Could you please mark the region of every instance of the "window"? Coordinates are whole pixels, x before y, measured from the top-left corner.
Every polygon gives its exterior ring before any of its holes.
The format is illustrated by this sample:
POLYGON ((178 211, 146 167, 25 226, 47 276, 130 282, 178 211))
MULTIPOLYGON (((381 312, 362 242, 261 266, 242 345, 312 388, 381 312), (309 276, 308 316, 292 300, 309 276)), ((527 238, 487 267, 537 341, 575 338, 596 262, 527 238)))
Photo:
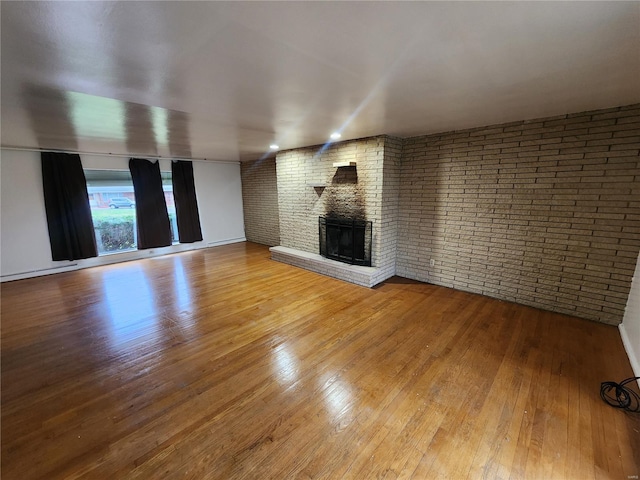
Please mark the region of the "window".
POLYGON ((135 198, 131 176, 128 171, 99 170, 85 170, 85 174, 95 232, 98 251, 99 255, 136 250, 137 244, 135 198))
POLYGON ((171 238, 173 244, 178 243, 178 235, 175 204, 173 193, 172 175, 171 172, 161 172, 163 190, 171 227, 171 238))
MULTIPOLYGON (((137 233, 135 199, 134 190, 130 171, 102 170, 85 170, 85 174, 91 210, 95 231, 98 254, 102 255, 137 250, 137 233)), ((172 243, 178 243, 176 216, 171 176, 171 172, 162 172, 163 189, 171 226, 172 243)))

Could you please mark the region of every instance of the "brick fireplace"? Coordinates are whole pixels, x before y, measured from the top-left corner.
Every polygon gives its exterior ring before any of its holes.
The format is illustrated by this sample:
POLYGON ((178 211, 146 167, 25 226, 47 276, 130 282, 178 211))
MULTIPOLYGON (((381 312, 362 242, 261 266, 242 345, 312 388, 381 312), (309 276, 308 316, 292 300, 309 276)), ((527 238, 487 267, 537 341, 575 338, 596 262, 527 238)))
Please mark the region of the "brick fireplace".
POLYGON ((640 224, 637 200, 640 169, 637 138, 640 127, 640 104, 413 137, 402 140, 383 136, 334 144, 320 154, 321 146, 278 153, 277 159, 243 165, 243 194, 247 226, 270 235, 264 240, 247 230, 247 239, 274 245, 300 257, 289 262, 330 275, 333 269, 338 277, 370 287, 396 272, 398 276, 467 291, 616 325, 622 320, 638 256, 640 224), (317 217, 342 208, 361 210, 373 226, 372 266, 345 273, 336 261, 325 267, 318 251, 317 217), (351 165, 351 171, 335 168, 334 163, 351 165), (269 231, 263 227, 265 220, 276 227, 269 231), (271 193, 277 183, 277 202, 271 193))
POLYGON ((381 136, 339 143, 327 147, 317 146, 278 153, 276 160, 278 199, 278 210, 280 222, 280 246, 272 248, 272 258, 358 284, 372 286, 385 280, 395 274, 395 265, 401 141, 393 137, 381 136), (320 256, 318 217, 348 218, 362 221, 371 222, 371 267, 343 264, 320 256))

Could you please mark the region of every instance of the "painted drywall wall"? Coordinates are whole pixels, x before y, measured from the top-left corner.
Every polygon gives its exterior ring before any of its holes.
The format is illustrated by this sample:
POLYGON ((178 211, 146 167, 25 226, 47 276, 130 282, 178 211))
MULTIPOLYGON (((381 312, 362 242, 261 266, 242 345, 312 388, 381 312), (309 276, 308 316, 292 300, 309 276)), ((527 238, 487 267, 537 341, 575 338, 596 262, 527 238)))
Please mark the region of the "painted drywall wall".
POLYGON ((207 245, 215 245, 229 243, 235 241, 245 241, 241 177, 239 163, 218 163, 194 162, 194 176, 204 241, 207 245))
POLYGON ((640 377, 640 255, 638 259, 628 298, 623 320, 622 324, 619 326, 622 339, 635 375, 640 377))
MULTIPOLYGON (((44 205, 41 176, 40 155, 36 152, 0 150, 0 276, 3 281, 29 277, 61 271, 111 263, 241 241, 245 241, 240 169, 239 163, 203 162, 194 162, 194 172, 203 236, 203 241, 190 244, 180 244, 158 249, 128 252, 85 260, 56 262, 52 261, 44 205)), ((84 168, 98 169, 128 170, 128 158, 93 155, 81 155, 84 168)), ((170 171, 170 160, 160 160, 161 171, 170 171)))
POLYGON ((0 160, 0 274, 33 271, 60 266, 70 262, 52 262, 45 211, 41 173, 41 167, 35 154, 31 152, 10 152, 2 151, 0 160))

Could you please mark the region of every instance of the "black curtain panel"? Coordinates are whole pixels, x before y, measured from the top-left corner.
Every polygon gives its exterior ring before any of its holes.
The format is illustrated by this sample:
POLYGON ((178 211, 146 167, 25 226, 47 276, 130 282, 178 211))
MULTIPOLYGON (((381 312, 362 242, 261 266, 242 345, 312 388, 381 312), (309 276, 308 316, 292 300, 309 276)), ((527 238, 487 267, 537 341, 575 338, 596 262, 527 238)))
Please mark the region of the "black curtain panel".
POLYGON ((191 243, 203 240, 200 221, 194 181, 193 165, 191 161, 174 161, 172 164, 172 180, 179 238, 180 243, 191 243))
POLYGON ((46 213, 53 261, 83 259, 97 256, 97 248, 85 177, 80 157, 76 154, 41 152, 41 158, 43 187, 46 213))
POLYGON ((129 167, 133 181, 136 204, 138 243, 138 249, 145 249, 162 247, 171 245, 171 228, 163 190, 159 162, 153 163, 145 159, 130 158, 129 167))

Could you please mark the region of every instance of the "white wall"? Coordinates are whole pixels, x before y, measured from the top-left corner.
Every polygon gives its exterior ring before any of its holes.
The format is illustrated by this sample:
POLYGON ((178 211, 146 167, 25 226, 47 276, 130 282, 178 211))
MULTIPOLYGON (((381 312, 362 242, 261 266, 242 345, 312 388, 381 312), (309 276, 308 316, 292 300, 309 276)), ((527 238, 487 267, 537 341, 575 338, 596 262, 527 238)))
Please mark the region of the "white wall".
MULTIPOLYGON (((149 250, 128 252, 83 260, 52 262, 44 204, 39 152, 0 150, 0 279, 4 281, 92 266, 235 242, 245 241, 240 168, 239 163, 203 162, 194 162, 194 173, 203 237, 203 241, 149 250)), ((128 158, 93 155, 80 155, 84 168, 123 170, 128 170, 128 158)), ((161 171, 170 171, 170 160, 160 160, 161 171)))
POLYGON ((624 315, 622 324, 619 325, 622 339, 635 375, 640 377, 640 256, 639 256, 631 286, 624 315))
POLYGON ((0 157, 0 275, 47 268, 63 262, 52 262, 44 204, 40 165, 34 152, 8 152, 2 151, 0 157))

